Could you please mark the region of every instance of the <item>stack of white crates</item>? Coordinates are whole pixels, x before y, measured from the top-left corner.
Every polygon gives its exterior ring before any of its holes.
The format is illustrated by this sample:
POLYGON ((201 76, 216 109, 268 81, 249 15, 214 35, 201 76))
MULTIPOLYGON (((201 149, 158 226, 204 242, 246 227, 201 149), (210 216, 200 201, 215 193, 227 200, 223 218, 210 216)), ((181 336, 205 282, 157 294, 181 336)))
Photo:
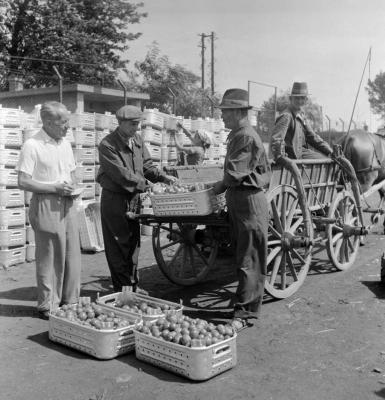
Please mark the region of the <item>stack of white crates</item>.
POLYGON ((78 186, 83 188, 84 190, 81 195, 81 200, 95 200, 96 192, 95 172, 97 159, 97 156, 95 144, 95 113, 74 113, 70 115, 70 124, 71 132, 69 136, 73 149, 76 165, 76 174, 78 182, 78 186))
MULTIPOLYGON (((99 169, 99 160, 98 147, 100 143, 106 135, 115 130, 118 125, 118 120, 117 122, 116 116, 108 112, 104 113, 106 114, 95 113, 95 157, 96 161, 95 170, 95 180, 99 169)), ((100 201, 101 189, 100 184, 96 183, 95 191, 96 197, 95 197, 97 201, 100 201)))
POLYGON ((141 124, 141 134, 145 142, 154 163, 157 167, 161 167, 161 153, 162 139, 164 124, 164 119, 163 114, 156 109, 144 109, 143 119, 144 118, 141 124))
MULTIPOLYGON (((35 237, 34 232, 30 224, 29 219, 29 209, 32 193, 24 190, 24 198, 26 210, 26 261, 31 262, 35 260, 35 248, 36 250, 35 237)), ((40 107, 35 107, 35 109, 31 114, 25 113, 22 114, 23 126, 23 143, 38 132, 41 128, 42 124, 40 117, 40 107)))
POLYGON ((7 268, 12 265, 25 262, 26 256, 26 212, 24 204, 24 192, 17 187, 17 173, 15 169, 20 155, 20 151, 22 143, 22 111, 18 109, 4 108, 0 106, 0 265, 7 268))

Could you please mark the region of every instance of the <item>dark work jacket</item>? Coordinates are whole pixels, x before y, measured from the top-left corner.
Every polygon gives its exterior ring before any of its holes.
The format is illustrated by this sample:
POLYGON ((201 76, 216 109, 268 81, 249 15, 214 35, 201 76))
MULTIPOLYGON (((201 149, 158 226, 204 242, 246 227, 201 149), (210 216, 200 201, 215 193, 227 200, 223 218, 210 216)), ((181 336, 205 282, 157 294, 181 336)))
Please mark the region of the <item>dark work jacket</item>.
POLYGON ((96 180, 100 184, 102 188, 116 193, 121 193, 131 195, 145 191, 146 187, 146 178, 152 182, 163 181, 165 174, 153 165, 150 154, 142 138, 139 134, 135 134, 132 140, 132 149, 124 141, 119 134, 117 129, 105 137, 99 145, 99 158, 100 166, 96 180))
POLYGON ((263 144, 258 134, 246 118, 240 121, 239 128, 230 132, 227 139, 227 151, 224 164, 224 176, 223 183, 227 188, 240 187, 250 189, 261 189, 270 183, 271 170, 267 158, 263 144))
POLYGON ((290 109, 286 109, 277 119, 273 131, 271 142, 271 151, 274 159, 286 154, 290 159, 301 159, 302 157, 303 148, 309 148, 309 144, 314 148, 327 156, 332 153, 332 150, 328 143, 323 140, 320 136, 315 133, 300 114, 294 115, 290 109))

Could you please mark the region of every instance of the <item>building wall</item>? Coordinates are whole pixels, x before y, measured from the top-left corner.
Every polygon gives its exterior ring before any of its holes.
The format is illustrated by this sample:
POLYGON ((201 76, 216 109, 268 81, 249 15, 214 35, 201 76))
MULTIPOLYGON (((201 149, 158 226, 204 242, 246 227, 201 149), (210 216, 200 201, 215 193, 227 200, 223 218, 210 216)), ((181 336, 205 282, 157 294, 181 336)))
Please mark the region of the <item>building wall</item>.
MULTIPOLYGON (((63 92, 63 102, 71 113, 89 112, 102 113, 108 112, 115 113, 120 107, 124 105, 124 101, 123 97, 120 99, 115 101, 93 100, 87 99, 87 96, 80 92, 71 92, 69 93, 63 92)), ((19 108, 28 113, 32 112, 35 106, 43 103, 46 101, 58 101, 59 97, 58 93, 54 93, 50 94, 41 94, 30 96, 24 96, 12 98, 0 99, 0 104, 4 107, 15 108, 19 108)), ((127 104, 129 104, 141 107, 141 100, 127 99, 127 104)))
MULTIPOLYGON (((32 96, 20 97, 12 98, 0 99, 0 103, 3 107, 16 108, 20 108, 24 111, 28 113, 32 112, 35 106, 43 103, 47 101, 59 101, 59 94, 51 93, 53 94, 36 95, 32 96)), ((82 102, 78 105, 78 100, 75 93, 63 93, 63 102, 66 106, 71 112, 83 112, 83 106, 82 102)))

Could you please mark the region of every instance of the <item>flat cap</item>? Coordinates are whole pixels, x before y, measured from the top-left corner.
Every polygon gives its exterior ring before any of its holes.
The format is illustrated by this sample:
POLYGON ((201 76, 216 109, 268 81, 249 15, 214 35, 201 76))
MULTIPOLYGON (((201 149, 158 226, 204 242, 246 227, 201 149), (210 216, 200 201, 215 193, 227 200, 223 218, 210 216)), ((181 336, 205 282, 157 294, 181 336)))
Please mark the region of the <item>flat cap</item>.
POLYGON ((135 106, 130 105, 126 105, 117 110, 116 115, 117 119, 120 120, 130 120, 139 121, 143 119, 143 114, 140 108, 135 106))

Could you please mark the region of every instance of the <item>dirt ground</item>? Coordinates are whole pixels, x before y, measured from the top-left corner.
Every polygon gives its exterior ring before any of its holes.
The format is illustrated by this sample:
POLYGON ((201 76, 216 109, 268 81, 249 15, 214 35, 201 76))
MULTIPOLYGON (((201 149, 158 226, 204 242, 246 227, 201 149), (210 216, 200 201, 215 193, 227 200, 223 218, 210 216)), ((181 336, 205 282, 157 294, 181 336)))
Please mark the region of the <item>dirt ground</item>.
MULTIPOLYGON (((36 293, 34 262, 0 270, 0 400, 50 399, 55 400, 133 400, 210 399, 307 400, 356 400, 385 399, 385 313, 384 309, 385 289, 380 283, 380 257, 385 248, 385 237, 378 234, 370 234, 366 245, 360 248, 357 262, 346 272, 337 272, 330 264, 324 251, 314 254, 311 270, 305 282, 298 292, 288 299, 277 301, 267 298, 264 302, 262 317, 253 327, 240 333, 237 339, 238 362, 236 367, 205 382, 193 382, 138 360, 133 353, 103 362, 48 340, 48 322, 37 318, 35 312, 36 293)), ((188 314, 219 322, 224 311, 229 310, 229 301, 237 283, 234 271, 228 259, 222 257, 204 284, 188 289, 171 284, 163 277, 153 259, 150 237, 143 237, 140 274, 143 287, 155 295, 174 301, 182 299, 188 314)), ((96 297, 97 292, 104 294, 112 292, 104 253, 82 255, 82 295, 96 297)))

